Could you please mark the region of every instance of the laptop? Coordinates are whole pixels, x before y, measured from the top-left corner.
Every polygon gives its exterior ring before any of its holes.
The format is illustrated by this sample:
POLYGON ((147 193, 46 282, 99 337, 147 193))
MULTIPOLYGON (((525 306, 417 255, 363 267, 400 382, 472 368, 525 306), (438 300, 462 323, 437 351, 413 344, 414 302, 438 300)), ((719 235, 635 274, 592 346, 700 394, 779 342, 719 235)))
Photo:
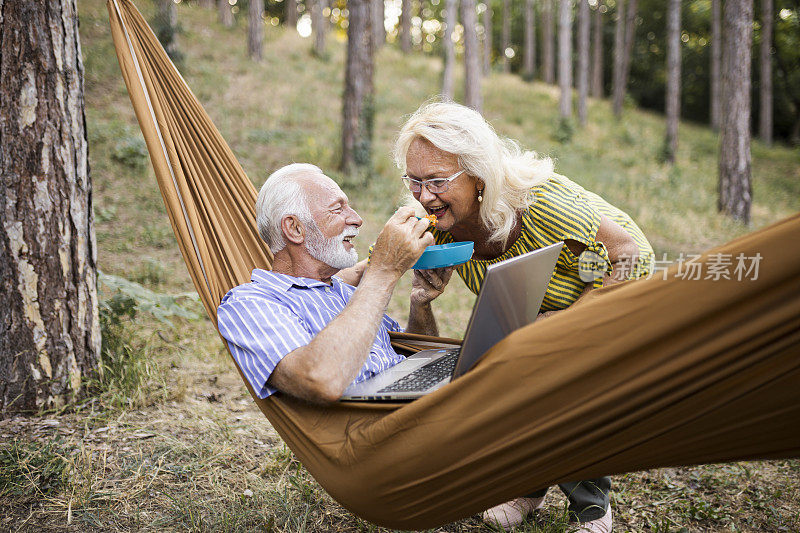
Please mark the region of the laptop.
POLYGON ((413 400, 438 389, 465 373, 491 348, 510 333, 532 322, 536 319, 563 244, 559 242, 555 244, 488 266, 482 287, 472 311, 461 347, 453 349, 427 349, 410 356, 400 363, 362 382, 349 386, 340 399, 345 401, 413 400))

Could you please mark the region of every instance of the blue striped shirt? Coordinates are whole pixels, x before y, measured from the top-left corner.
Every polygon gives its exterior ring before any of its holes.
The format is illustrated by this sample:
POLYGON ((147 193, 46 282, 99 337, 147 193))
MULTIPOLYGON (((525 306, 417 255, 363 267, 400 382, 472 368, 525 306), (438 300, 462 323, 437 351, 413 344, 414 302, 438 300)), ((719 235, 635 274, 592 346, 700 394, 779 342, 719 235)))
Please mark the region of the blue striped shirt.
MULTIPOLYGON (((305 345, 345 308, 356 288, 333 276, 332 286, 315 279, 301 278, 259 269, 252 271, 251 282, 235 287, 225 295, 218 309, 218 329, 227 341, 230 351, 259 398, 264 398, 276 392, 267 382, 272 372, 285 355, 305 345)), ((404 357, 396 353, 391 346, 388 331, 403 331, 396 321, 384 315, 367 359, 353 383, 360 382, 402 361, 404 357)), ((330 350, 338 349, 331 345, 330 350)))

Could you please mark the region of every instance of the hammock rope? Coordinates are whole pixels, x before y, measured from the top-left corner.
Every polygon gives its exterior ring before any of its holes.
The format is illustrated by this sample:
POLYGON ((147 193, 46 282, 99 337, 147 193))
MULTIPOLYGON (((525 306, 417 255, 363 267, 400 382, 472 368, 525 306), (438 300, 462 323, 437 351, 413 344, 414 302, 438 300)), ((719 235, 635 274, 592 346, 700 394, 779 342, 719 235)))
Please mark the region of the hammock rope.
MULTIPOLYGON (((473 370, 442 389, 405 405, 374 403, 314 406, 278 393, 266 400, 253 399, 278 433, 319 484, 347 509, 379 525, 407 529, 430 528, 464 518, 498 503, 558 483, 658 467, 737 460, 800 457, 800 267, 800 214, 704 253, 698 263, 709 264, 717 254, 762 256, 758 280, 679 280, 673 267, 660 279, 641 280, 595 290, 565 312, 512 333, 486 354, 473 370)), ((130 0, 108 0, 111 29, 123 77, 144 137, 178 245, 205 309, 216 326, 216 306, 229 288, 248 281, 253 268, 270 268, 272 255, 256 231, 254 206, 257 193, 229 148, 130 0)), ((396 336, 402 344, 414 346, 414 336, 396 336)))

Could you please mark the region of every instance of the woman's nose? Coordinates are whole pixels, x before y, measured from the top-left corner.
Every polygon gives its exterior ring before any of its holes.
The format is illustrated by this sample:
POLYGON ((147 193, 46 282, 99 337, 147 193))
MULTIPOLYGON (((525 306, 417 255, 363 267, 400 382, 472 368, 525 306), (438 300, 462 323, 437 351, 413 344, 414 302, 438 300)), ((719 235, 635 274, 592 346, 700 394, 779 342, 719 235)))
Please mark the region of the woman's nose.
POLYGON ((431 193, 424 184, 421 188, 418 199, 423 205, 427 202, 432 201, 436 196, 435 194, 431 193))

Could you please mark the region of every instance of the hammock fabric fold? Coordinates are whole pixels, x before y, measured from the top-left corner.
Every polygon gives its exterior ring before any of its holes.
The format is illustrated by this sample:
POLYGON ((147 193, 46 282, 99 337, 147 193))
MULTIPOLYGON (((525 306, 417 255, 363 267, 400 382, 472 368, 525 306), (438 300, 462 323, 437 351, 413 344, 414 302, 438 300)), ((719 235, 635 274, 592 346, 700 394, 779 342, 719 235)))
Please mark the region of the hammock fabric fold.
MULTIPOLYGON (((495 504, 556 483, 663 466, 800 456, 800 231, 800 216, 795 216, 705 253, 699 262, 709 266, 718 254, 762 256, 757 279, 682 281, 671 268, 666 277, 625 283, 594 291, 568 311, 511 334, 482 358, 473 370, 446 387, 409 404, 341 404, 325 407, 313 406, 279 394, 256 403, 308 471, 340 503, 363 518, 388 527, 413 529, 433 527, 472 515, 495 504)), ((231 287, 248 281, 252 268, 270 268, 272 256, 255 229, 254 202, 257 194, 234 156, 130 0, 108 0, 111 27, 118 58, 179 246, 206 310, 215 324, 217 303, 231 287)))

